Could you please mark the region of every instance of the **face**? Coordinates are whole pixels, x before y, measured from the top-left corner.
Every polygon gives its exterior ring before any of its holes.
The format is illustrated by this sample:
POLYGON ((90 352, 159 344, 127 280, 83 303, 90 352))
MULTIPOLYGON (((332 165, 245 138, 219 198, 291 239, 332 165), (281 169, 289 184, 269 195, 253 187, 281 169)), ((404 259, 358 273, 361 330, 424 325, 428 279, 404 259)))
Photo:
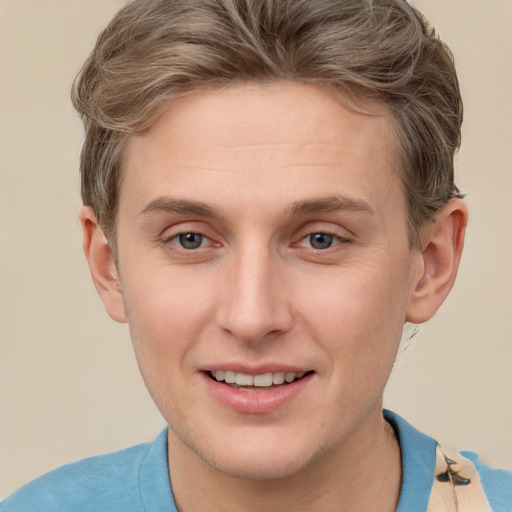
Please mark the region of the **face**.
POLYGON ((210 467, 231 475, 255 478, 272 478, 294 474, 332 453, 337 453, 377 428, 383 390, 393 364, 410 301, 420 270, 420 252, 409 248, 404 194, 399 182, 390 121, 384 110, 372 117, 347 111, 333 95, 317 87, 279 83, 267 87, 242 86, 196 93, 174 102, 147 135, 133 138, 127 150, 118 216, 118 267, 124 304, 140 369, 153 399, 170 426, 170 442, 195 454, 210 467))

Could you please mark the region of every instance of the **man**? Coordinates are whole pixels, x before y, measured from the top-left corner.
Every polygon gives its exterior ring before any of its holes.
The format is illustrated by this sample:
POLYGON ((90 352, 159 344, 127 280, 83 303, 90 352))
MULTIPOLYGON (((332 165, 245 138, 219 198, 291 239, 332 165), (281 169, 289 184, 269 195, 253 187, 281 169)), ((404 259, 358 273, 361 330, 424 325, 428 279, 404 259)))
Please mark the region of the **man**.
POLYGON ((512 474, 487 468, 474 455, 453 453, 391 413, 382 414, 382 394, 394 361, 405 322, 422 323, 433 316, 453 286, 462 249, 468 211, 453 182, 453 156, 459 144, 462 107, 451 55, 417 12, 403 1, 267 0, 135 0, 122 10, 100 37, 77 82, 72 98, 87 127, 81 165, 84 208, 80 212, 86 254, 94 282, 111 318, 129 324, 137 359, 148 389, 169 426, 154 443, 69 465, 38 479, 5 501, 0 510, 168 510, 193 511, 290 509, 319 511, 512 510, 512 474))

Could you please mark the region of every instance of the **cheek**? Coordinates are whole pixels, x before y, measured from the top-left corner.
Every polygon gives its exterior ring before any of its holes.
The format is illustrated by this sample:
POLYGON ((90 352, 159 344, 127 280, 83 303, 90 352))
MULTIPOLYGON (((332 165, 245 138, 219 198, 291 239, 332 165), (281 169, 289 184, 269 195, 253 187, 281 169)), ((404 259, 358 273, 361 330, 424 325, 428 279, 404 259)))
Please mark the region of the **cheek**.
POLYGON ((203 295, 175 277, 171 279, 164 279, 164 273, 159 273, 158 279, 153 279, 149 272, 146 275, 126 283, 124 287, 124 297, 131 337, 139 369, 148 390, 159 410, 171 425, 180 421, 189 413, 179 405, 185 403, 193 409, 193 396, 187 393, 189 381, 193 376, 191 360, 195 352, 196 346, 209 325, 211 302, 210 298, 203 295))
POLYGON ((206 293, 211 287, 202 282, 180 274, 160 271, 148 272, 136 279, 132 279, 125 283, 123 292, 132 338, 139 363, 156 366, 184 364, 183 359, 186 353, 192 350, 200 334, 209 324, 213 303, 212 293, 206 293))
POLYGON ((357 367, 359 372, 366 367, 375 369, 392 367, 401 336, 409 294, 409 286, 406 271, 398 272, 393 270, 393 266, 381 263, 377 265, 366 265, 341 271, 337 269, 333 274, 313 283, 307 283, 303 289, 302 310, 307 312, 307 322, 312 331, 311 335, 319 341, 331 356, 335 365, 347 361, 348 372, 357 367))
POLYGON ((397 307, 395 301, 395 292, 391 293, 386 283, 377 283, 372 279, 365 278, 352 282, 348 279, 336 287, 332 288, 328 294, 309 293, 310 304, 315 303, 314 313, 308 318, 309 335, 321 348, 326 357, 323 361, 321 371, 324 375, 327 388, 319 400, 325 410, 339 410, 341 415, 349 411, 358 411, 371 408, 381 396, 393 367, 401 336, 404 316, 403 307, 397 307))

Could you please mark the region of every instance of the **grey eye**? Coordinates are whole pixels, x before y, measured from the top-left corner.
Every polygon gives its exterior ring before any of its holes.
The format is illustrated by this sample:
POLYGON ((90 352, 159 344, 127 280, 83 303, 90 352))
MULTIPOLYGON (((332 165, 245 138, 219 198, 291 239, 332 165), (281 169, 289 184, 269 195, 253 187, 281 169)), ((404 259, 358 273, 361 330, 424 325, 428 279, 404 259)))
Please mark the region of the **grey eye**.
POLYGON ((326 249, 332 246, 334 240, 334 236, 324 233, 316 233, 309 235, 309 241, 312 247, 316 249, 326 249))
POLYGON ((178 238, 180 244, 183 248, 191 250, 199 248, 202 244, 205 236, 197 233, 185 233, 179 235, 178 238))

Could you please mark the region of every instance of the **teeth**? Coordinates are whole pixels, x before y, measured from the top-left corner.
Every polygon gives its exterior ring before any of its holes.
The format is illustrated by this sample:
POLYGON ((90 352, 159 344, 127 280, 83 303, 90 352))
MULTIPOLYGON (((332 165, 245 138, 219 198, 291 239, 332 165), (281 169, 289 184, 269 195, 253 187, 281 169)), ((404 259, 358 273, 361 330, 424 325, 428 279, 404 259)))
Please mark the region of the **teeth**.
POLYGON ((306 372, 282 372, 268 373, 256 375, 252 375, 238 372, 218 370, 214 372, 210 372, 215 379, 220 382, 225 382, 229 384, 235 384, 239 386, 269 387, 273 385, 280 385, 285 382, 290 383, 305 376, 306 372))
POLYGON ((272 383, 275 385, 279 385, 284 383, 285 379, 285 373, 283 372, 277 372, 272 375, 272 383))
POLYGON ((287 372, 284 377, 286 382, 291 383, 295 378, 296 374, 292 372, 287 372))
POLYGON ((272 385, 273 383, 273 377, 272 373, 266 373, 266 374, 254 376, 253 381, 253 385, 257 387, 268 387, 272 385))
POLYGON ((253 382, 254 380, 253 376, 252 376, 248 374, 238 373, 236 374, 235 383, 239 386, 253 386, 253 382))
POLYGON ((224 379, 226 383, 231 383, 231 384, 235 383, 236 374, 232 371, 226 371, 224 374, 224 379))

